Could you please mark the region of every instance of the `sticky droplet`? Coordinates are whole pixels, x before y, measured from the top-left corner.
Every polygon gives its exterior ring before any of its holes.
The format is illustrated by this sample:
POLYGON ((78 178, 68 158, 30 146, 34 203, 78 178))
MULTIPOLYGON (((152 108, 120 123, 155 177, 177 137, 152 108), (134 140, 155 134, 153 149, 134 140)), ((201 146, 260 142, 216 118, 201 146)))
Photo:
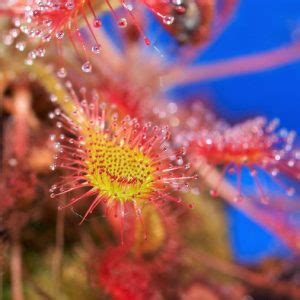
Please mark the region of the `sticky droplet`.
POLYGON ((88 61, 86 61, 82 66, 81 68, 83 72, 88 73, 92 72, 92 66, 90 62, 88 61))

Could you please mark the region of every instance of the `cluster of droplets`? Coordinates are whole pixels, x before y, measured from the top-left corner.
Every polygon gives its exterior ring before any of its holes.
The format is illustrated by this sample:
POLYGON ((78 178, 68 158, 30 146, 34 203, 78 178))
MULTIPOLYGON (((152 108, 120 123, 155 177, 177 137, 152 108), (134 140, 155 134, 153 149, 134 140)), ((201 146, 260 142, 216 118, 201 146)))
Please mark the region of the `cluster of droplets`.
POLYGON ((173 102, 169 102, 168 104, 158 105, 153 109, 156 114, 166 122, 168 123, 174 135, 174 140, 176 144, 181 145, 188 147, 191 141, 195 140, 195 132, 199 132, 205 130, 209 130, 213 128, 218 128, 222 126, 223 122, 217 119, 214 113, 209 110, 201 101, 188 101, 187 103, 179 106, 178 104, 173 102))
POLYGON ((28 46, 29 42, 17 39, 21 33, 25 34, 31 39, 39 40, 37 49, 29 50, 25 63, 29 65, 33 64, 35 59, 45 56, 46 50, 44 44, 49 43, 55 38, 58 46, 58 50, 62 60, 63 60, 62 48, 59 44, 65 36, 68 36, 75 49, 80 56, 82 50, 86 59, 82 66, 82 71, 88 73, 92 71, 88 56, 85 42, 81 32, 78 26, 80 15, 84 20, 91 35, 95 42, 91 49, 92 54, 100 54, 101 50, 101 46, 96 37, 93 30, 99 28, 103 25, 96 15, 91 5, 90 0, 85 1, 71 0, 58 1, 56 0, 49 0, 45 1, 29 1, 21 4, 22 9, 18 10, 13 20, 14 28, 8 31, 3 37, 3 41, 5 45, 10 45, 15 44, 15 46, 20 52, 24 52, 26 48, 30 48, 34 43, 28 46), (91 25, 85 11, 87 6, 89 10, 93 15, 94 19, 91 25), (78 41, 82 49, 79 51, 76 45, 78 41))
MULTIPOLYGON (((277 130, 279 123, 277 119, 269 123, 263 118, 259 117, 234 126, 225 125, 214 129, 205 129, 196 134, 192 143, 192 149, 194 157, 202 163, 213 166, 222 167, 220 181, 227 173, 232 174, 236 173, 238 184, 238 193, 234 200, 239 201, 244 198, 241 189, 241 174, 243 168, 247 168, 257 188, 261 202, 268 203, 268 197, 264 192, 261 184, 258 179, 259 175, 259 170, 263 170, 268 173, 279 186, 283 188, 288 196, 293 196, 295 192, 294 187, 283 187, 283 183, 279 183, 276 178, 278 174, 286 172, 286 169, 292 169, 296 165, 292 150, 296 132, 283 129, 277 130)), ((218 197, 218 186, 221 182, 216 182, 216 188, 211 190, 211 196, 218 197)))
MULTIPOLYGON (((31 39, 39 40, 37 49, 29 50, 25 63, 29 65, 33 64, 35 59, 45 56, 46 50, 44 44, 49 43, 55 39, 61 61, 63 62, 63 51, 60 44, 64 37, 68 37, 78 55, 85 59, 81 68, 84 73, 88 73, 92 72, 92 65, 90 61, 86 42, 79 27, 80 18, 83 20, 94 43, 91 47, 90 51, 96 55, 101 53, 101 46, 95 33, 95 30, 100 28, 102 25, 93 8, 90 0, 81 1, 77 0, 43 0, 31 1, 27 0, 18 5, 18 10, 13 20, 14 28, 4 35, 3 40, 5 45, 12 45, 16 41, 15 46, 19 51, 24 52, 26 48, 32 48, 28 46, 28 41, 21 41, 17 38, 22 32, 31 39), (89 22, 88 13, 92 14, 93 18, 93 22, 89 22)), ((134 6, 132 3, 121 1, 120 5, 124 7, 133 23, 143 37, 146 45, 150 45, 150 40, 144 33, 142 28, 134 15, 134 6)), ((120 28, 126 28, 128 24, 126 17, 119 17, 117 12, 110 2, 106 1, 108 7, 120 28)), ((170 25, 174 22, 174 17, 167 15, 167 16, 155 11, 149 5, 145 5, 149 8, 157 15, 162 18, 164 24, 170 25)), ((59 77, 64 78, 66 75, 66 70, 62 67, 57 72, 59 77)))
POLYGON ((183 160, 187 150, 182 148, 174 152, 169 143, 170 134, 167 127, 160 128, 149 123, 142 125, 135 119, 128 117, 120 118, 117 112, 103 103, 99 104, 99 98, 94 95, 93 101, 89 102, 85 99, 79 101, 74 93, 75 104, 72 119, 64 114, 58 109, 48 115, 52 119, 58 118, 56 125, 59 129, 63 129, 64 133, 59 136, 55 135, 51 136, 56 152, 54 161, 50 168, 54 170, 58 167, 68 172, 67 179, 56 185, 50 189, 52 199, 58 195, 85 187, 89 189, 86 193, 72 199, 65 207, 71 206, 81 199, 95 196, 94 200, 85 214, 84 219, 101 203, 120 211, 121 216, 125 216, 124 203, 131 203, 135 207, 137 215, 141 215, 141 206, 149 202, 157 203, 161 201, 181 203, 180 199, 171 195, 171 191, 186 191, 190 189, 187 182, 196 177, 187 175, 191 166, 183 160))
MULTIPOLYGON (((149 8, 162 22, 167 30, 182 44, 191 44, 200 45, 207 41, 212 33, 213 21, 217 7, 216 1, 210 0, 201 1, 197 0, 191 0, 187 1, 183 0, 177 0, 165 1, 161 0, 157 1, 149 0, 143 0, 149 8)), ((227 3, 219 5, 221 10, 226 10, 225 15, 230 11, 229 6, 231 6, 230 1, 223 1, 227 3)))
MULTIPOLYGON (((201 131, 196 135, 195 139, 199 148, 199 153, 203 148, 203 151, 214 151, 214 154, 225 152, 226 155, 232 154, 237 159, 244 163, 250 163, 255 161, 262 160, 268 164, 270 159, 279 160, 279 155, 291 150, 295 134, 293 131, 289 133, 285 130, 281 130, 278 135, 274 132, 278 124, 278 120, 274 120, 266 126, 266 120, 263 118, 257 118, 234 126, 232 127, 226 126, 211 130, 205 130, 201 131)), ((227 157, 219 157, 216 155, 212 155, 213 159, 222 161, 227 157)))

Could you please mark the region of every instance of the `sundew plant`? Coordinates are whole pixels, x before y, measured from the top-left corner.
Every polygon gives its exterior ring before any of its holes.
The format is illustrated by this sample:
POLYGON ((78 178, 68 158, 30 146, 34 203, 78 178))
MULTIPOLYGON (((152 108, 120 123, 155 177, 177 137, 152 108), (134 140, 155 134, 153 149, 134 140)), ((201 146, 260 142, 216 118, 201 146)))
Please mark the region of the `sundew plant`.
POLYGON ((299 27, 300 21, 300 7, 296 0, 261 1, 231 0, 1 0, 0 8, 0 299, 25 300, 91 300, 102 299, 131 300, 259 300, 300 299, 300 202, 300 153, 298 132, 299 98, 297 85, 300 57, 299 27))

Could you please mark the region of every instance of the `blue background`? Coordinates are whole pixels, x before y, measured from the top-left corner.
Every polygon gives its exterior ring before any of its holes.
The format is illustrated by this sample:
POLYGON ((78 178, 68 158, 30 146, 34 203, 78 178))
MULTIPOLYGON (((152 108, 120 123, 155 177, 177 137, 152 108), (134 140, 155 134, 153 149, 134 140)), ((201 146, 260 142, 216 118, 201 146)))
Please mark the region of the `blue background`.
MULTIPOLYGON (((282 124, 291 129, 300 130, 300 124, 298 116, 300 112, 299 105, 300 95, 299 91, 300 67, 300 62, 272 70, 254 74, 233 77, 204 84, 206 89, 208 87, 214 91, 214 99, 216 107, 224 117, 230 120, 239 120, 249 116, 261 114, 271 118, 280 117, 282 124)), ((281 45, 285 45, 295 40, 297 36, 295 33, 300 25, 300 1, 296 0, 242 0, 237 9, 234 18, 225 31, 207 51, 200 57, 199 62, 215 61, 221 58, 229 58, 246 54, 255 54, 257 52, 275 48, 281 45)), ((300 41, 300 33, 298 37, 300 41)))
MULTIPOLYGON (((300 61, 274 69, 262 72, 235 76, 203 82, 199 84, 193 84, 175 89, 172 95, 180 99, 197 97, 202 94, 208 95, 212 106, 219 116, 231 123, 235 123, 251 117, 260 115, 265 116, 270 120, 278 117, 281 121, 281 127, 300 132, 300 94, 299 90, 300 70, 300 61)), ((250 55, 280 47, 300 40, 300 0, 241 0, 231 21, 220 36, 195 60, 195 64, 199 65, 220 60, 233 58, 243 55, 250 55)), ((290 255, 290 251, 281 240, 233 207, 228 206, 226 210, 229 226, 229 233, 234 255, 237 261, 244 263, 255 263, 269 256, 277 257, 290 255)), ((158 43, 159 47, 163 46, 172 50, 172 40, 165 34, 160 37, 158 43)), ((296 143, 299 144, 299 138, 296 143)))
MULTIPOLYGON (((219 79, 177 88, 173 94, 177 99, 196 97, 200 94, 209 94, 212 107, 217 111, 218 115, 229 122, 234 123, 253 116, 262 115, 270 119, 279 118, 283 127, 289 129, 294 129, 300 133, 300 94, 299 90, 300 70, 300 61, 279 68, 256 73, 219 79)), ((195 60, 195 64, 214 62, 223 59, 228 59, 247 54, 253 54, 283 46, 300 39, 300 0, 241 0, 230 23, 219 37, 195 60)), ((289 251, 279 239, 234 208, 229 206, 226 211, 228 218, 230 239, 235 257, 239 262, 254 263, 266 257, 288 255, 289 251)), ((157 40, 156 46, 163 51, 166 60, 176 60, 176 44, 170 36, 162 31, 155 18, 149 17, 147 35, 151 41, 157 40)), ((107 13, 105 17, 106 29, 116 44, 121 47, 119 31, 114 29, 115 22, 107 13)))
MULTIPOLYGON (((208 82, 204 84, 191 86, 194 91, 201 89, 205 92, 208 88, 213 94, 214 106, 222 117, 230 121, 238 121, 253 115, 265 115, 270 119, 279 117, 283 126, 300 132, 300 94, 299 90, 300 70, 300 63, 294 63, 277 69, 254 74, 239 76, 208 82)), ((215 61, 221 58, 229 58, 244 54, 251 54, 284 45, 297 39, 296 31, 300 24, 300 0, 242 0, 233 19, 225 31, 209 48, 199 59, 197 63, 215 61)), ((290 253, 280 240, 232 207, 227 208, 230 231, 230 237, 236 259, 241 262, 256 262, 269 255, 276 256, 286 255, 290 253)))

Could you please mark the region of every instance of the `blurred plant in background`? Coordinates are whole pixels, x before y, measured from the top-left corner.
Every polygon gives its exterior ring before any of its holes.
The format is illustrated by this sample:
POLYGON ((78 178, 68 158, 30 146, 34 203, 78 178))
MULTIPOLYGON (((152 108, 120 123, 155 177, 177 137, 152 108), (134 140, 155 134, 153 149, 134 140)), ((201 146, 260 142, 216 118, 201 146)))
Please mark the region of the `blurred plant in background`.
POLYGON ((211 103, 214 99, 195 85, 214 80, 274 69, 300 61, 300 46, 297 39, 277 47, 213 62, 197 63, 240 12, 237 0, 122 1, 74 0, 7 0, 0 3, 0 91, 1 135, 0 231, 0 298, 17 300, 30 299, 256 299, 300 299, 299 266, 297 259, 300 249, 300 211, 299 200, 300 159, 296 131, 279 128, 278 121, 259 116, 234 122, 225 118, 211 103), (290 251, 289 257, 271 257, 254 265, 244 265, 236 262, 230 241, 231 231, 227 217, 228 203, 280 238, 290 251), (193 93, 183 92, 193 84, 193 93))

